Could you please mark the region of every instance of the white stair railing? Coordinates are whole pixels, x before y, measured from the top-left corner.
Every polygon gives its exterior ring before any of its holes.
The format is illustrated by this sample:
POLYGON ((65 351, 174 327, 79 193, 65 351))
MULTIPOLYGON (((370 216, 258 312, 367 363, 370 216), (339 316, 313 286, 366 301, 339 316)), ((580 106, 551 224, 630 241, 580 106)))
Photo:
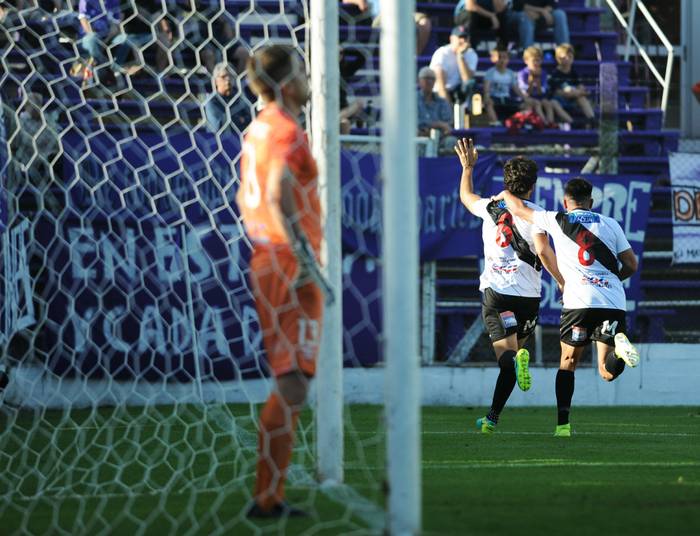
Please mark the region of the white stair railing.
POLYGON ((646 63, 649 69, 662 88, 661 108, 663 115, 663 124, 665 124, 666 112, 674 58, 674 48, 642 0, 632 0, 628 20, 621 13, 613 0, 605 0, 608 6, 626 32, 627 36, 624 60, 628 61, 632 44, 636 47, 638 53, 646 63), (642 14, 663 45, 667 52, 666 68, 663 77, 653 63, 646 50, 634 34, 634 27, 637 10, 642 14))

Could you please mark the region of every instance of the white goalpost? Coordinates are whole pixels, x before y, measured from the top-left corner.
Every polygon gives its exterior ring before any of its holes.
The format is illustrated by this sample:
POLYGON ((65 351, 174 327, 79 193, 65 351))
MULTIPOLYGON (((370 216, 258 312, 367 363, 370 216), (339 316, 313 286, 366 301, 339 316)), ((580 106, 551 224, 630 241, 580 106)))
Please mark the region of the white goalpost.
POLYGON ((417 535, 421 528, 421 484, 419 351, 419 269, 417 204, 418 192, 416 146, 415 34, 413 16, 416 3, 412 0, 382 0, 381 5, 382 25, 380 55, 383 124, 382 141, 382 161, 384 225, 383 246, 385 263, 383 279, 386 375, 387 459, 389 487, 389 530, 392 535, 417 535))
POLYGON ((317 434, 317 470, 319 480, 339 483, 343 481, 344 435, 343 430, 343 397, 342 374, 343 365, 342 316, 342 285, 340 149, 339 134, 339 83, 338 10, 337 3, 320 0, 311 0, 311 83, 312 97, 311 108, 313 152, 317 162, 319 173, 319 184, 325 221, 322 254, 327 279, 335 290, 335 300, 331 305, 327 305, 324 314, 324 326, 316 378, 316 397, 315 414, 317 434))

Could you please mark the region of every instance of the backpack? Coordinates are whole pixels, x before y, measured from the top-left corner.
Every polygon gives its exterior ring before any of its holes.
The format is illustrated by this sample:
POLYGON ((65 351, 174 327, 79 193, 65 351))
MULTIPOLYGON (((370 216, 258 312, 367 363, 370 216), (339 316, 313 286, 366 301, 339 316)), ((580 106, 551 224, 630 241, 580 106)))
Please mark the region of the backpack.
POLYGON ((541 130, 545 128, 545 122, 533 111, 520 111, 505 120, 504 125, 507 127, 510 134, 516 134, 520 129, 527 130, 541 130))

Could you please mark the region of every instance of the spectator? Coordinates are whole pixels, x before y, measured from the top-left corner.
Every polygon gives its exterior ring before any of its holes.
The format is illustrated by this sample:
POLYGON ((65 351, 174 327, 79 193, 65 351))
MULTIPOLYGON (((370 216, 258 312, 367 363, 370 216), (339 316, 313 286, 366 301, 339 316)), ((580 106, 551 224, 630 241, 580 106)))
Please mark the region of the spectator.
POLYGON ((512 28, 520 19, 513 13, 507 0, 459 0, 455 8, 455 25, 466 25, 469 29, 473 47, 478 46, 477 35, 484 32, 492 31, 500 42, 506 44, 512 40, 512 28))
POLYGON ((71 76, 82 76, 84 89, 97 82, 96 78, 102 77, 104 83, 111 83, 114 79, 112 71, 108 68, 98 69, 95 73, 95 68, 105 63, 108 57, 107 48, 112 40, 119 34, 120 10, 118 0, 80 0, 78 5, 79 33, 81 37, 78 43, 79 52, 82 52, 83 60, 76 62, 71 70, 71 76))
POLYGON ((491 61, 495 64, 484 75, 484 101, 487 115, 491 126, 500 126, 502 120, 521 110, 530 109, 535 109, 539 103, 525 95, 518 85, 517 73, 508 68, 509 54, 505 46, 501 45, 491 50, 491 61))
POLYGON ((213 133, 221 135, 229 132, 237 136, 247 127, 251 120, 250 103, 238 92, 234 93, 233 88, 234 76, 229 65, 225 63, 219 63, 214 68, 212 78, 213 91, 205 105, 205 114, 208 130, 213 133))
POLYGON ((514 0, 513 10, 518 13, 519 19, 519 27, 520 45, 523 50, 533 45, 535 41, 535 32, 536 24, 539 23, 554 28, 554 40, 557 45, 570 42, 570 38, 567 18, 566 14, 562 9, 554 8, 554 0, 514 0))
POLYGON ((518 84, 522 92, 529 97, 536 101, 533 110, 544 120, 547 125, 551 127, 555 125, 555 114, 566 122, 562 127, 563 130, 567 130, 567 125, 570 127, 572 119, 563 109, 558 101, 552 101, 547 98, 548 93, 547 88, 547 75, 542 68, 542 61, 543 57, 542 50, 534 46, 526 49, 523 54, 523 59, 526 65, 518 74, 518 84))
POLYGON ((340 78, 339 98, 340 108, 340 133, 347 134, 350 132, 353 120, 359 118, 364 109, 365 105, 362 99, 357 99, 352 102, 348 101, 347 90, 350 85, 350 80, 355 74, 365 63, 365 58, 361 51, 356 49, 345 49, 341 47, 339 64, 340 78))
POLYGON ((568 111, 576 104, 586 118, 586 128, 591 129, 595 114, 591 104, 587 97, 588 93, 587 89, 581 84, 579 76, 573 68, 574 56, 574 52, 573 47, 567 43, 558 46, 555 51, 555 58, 557 62, 557 67, 549 79, 549 88, 550 94, 555 102, 561 104, 564 110, 568 111))
MULTIPOLYGON (((356 20, 367 14, 371 16, 373 28, 379 28, 381 23, 380 14, 380 0, 342 0, 344 10, 354 16, 356 20)), ((416 55, 420 55, 423 52, 429 41, 432 29, 432 24, 427 14, 419 12, 414 12, 414 19, 416 30, 416 55)))
POLYGON ((435 94, 433 90, 436 79, 435 73, 428 67, 424 67, 419 71, 418 78, 419 91, 417 100, 418 108, 418 132, 420 136, 429 136, 431 129, 436 129, 441 133, 439 149, 440 154, 451 153, 457 139, 451 135, 451 128, 452 112, 450 106, 446 100, 435 94))
POLYGON ((463 102, 469 106, 475 83, 475 72, 477 68, 478 60, 477 53, 470 46, 469 32, 466 26, 462 25, 454 28, 451 33, 449 44, 443 46, 436 50, 431 59, 430 67, 436 75, 436 93, 450 103, 463 102))

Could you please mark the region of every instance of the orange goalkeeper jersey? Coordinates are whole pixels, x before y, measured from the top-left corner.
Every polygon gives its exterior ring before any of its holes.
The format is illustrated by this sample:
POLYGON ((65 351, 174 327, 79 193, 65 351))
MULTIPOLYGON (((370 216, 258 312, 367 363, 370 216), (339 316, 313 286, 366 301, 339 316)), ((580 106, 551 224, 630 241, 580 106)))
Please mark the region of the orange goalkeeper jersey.
POLYGON ((321 210, 317 187, 317 166, 312 156, 306 135, 295 119, 274 103, 269 103, 251 124, 243 142, 241 169, 241 184, 236 198, 248 235, 254 243, 277 245, 288 244, 288 238, 280 222, 273 216, 267 203, 268 195, 268 179, 271 173, 286 166, 294 177, 293 189, 299 223, 314 251, 319 254, 321 239, 321 210))

